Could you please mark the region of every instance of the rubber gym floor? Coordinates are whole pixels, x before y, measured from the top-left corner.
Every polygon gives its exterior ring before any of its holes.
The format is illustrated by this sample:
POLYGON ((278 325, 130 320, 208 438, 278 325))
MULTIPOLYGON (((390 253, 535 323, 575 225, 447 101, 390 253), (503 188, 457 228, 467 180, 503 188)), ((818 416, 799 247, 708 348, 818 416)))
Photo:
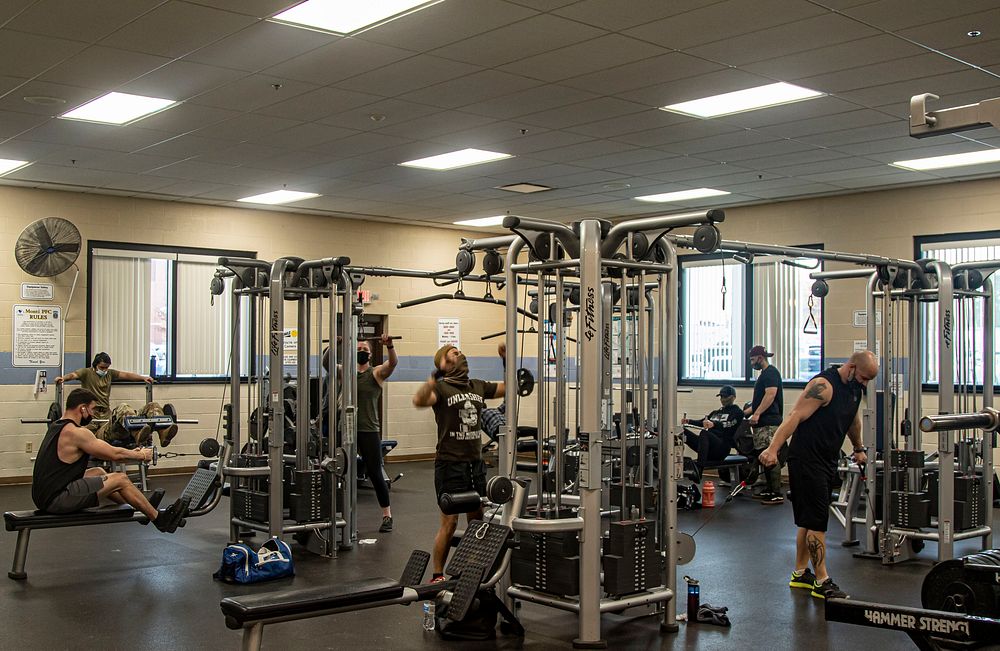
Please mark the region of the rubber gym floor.
MULTIPOLYGON (((258 586, 234 587, 213 581, 228 534, 226 500, 212 514, 191 520, 173 536, 132 523, 33 532, 28 557, 26 582, 0 579, 0 612, 4 612, 0 649, 239 649, 240 633, 226 628, 218 604, 223 596, 321 585, 374 576, 397 577, 413 547, 430 550, 438 522, 430 461, 390 465, 389 472, 406 474, 392 489, 395 532, 377 534, 380 517, 373 491, 359 491, 359 539, 376 539, 329 560, 303 552, 295 554, 296 578, 258 586)), ((790 505, 764 506, 745 496, 722 508, 680 513, 681 530, 691 533, 716 512, 715 518, 697 534, 697 557, 677 572, 700 580, 702 603, 728 606, 732 628, 682 623, 679 634, 660 636, 655 617, 605 615, 603 629, 610 649, 728 649, 732 648, 885 649, 913 648, 905 634, 824 622, 822 601, 786 586, 794 555, 794 529, 790 505)), ((525 603, 519 613, 527 632, 525 639, 501 636, 491 642, 447 642, 423 630, 420 605, 394 606, 264 627, 264 649, 568 649, 575 634, 575 618, 569 613, 525 603)), ((852 549, 841 547, 842 529, 832 528, 828 554, 832 577, 856 599, 919 606, 921 579, 931 565, 935 547, 929 543, 920 560, 885 569, 878 561, 852 559, 852 549)), ((31 509, 29 486, 0 487, 0 502, 5 510, 31 509)), ((153 477, 153 484, 167 488, 169 500, 183 490, 187 477, 153 477)), ((0 538, 0 559, 9 565, 17 534, 6 532, 0 538)), ((957 546, 960 553, 975 551, 974 543, 966 541, 957 546)), ((684 611, 684 581, 679 578, 680 612, 684 611)))

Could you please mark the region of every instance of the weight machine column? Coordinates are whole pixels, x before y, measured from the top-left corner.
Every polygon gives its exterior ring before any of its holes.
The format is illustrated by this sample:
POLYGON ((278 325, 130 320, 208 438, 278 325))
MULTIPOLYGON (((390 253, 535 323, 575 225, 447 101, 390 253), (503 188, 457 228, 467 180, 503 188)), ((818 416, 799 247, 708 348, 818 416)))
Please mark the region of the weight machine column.
POLYGON ((297 361, 296 424, 296 471, 308 470, 309 421, 310 417, 309 402, 309 340, 311 328, 310 317, 310 298, 306 295, 298 297, 297 306, 297 361))
MULTIPOLYGON (((876 498, 876 478, 877 432, 875 398, 873 392, 866 391, 864 395, 863 424, 863 442, 866 449, 867 461, 865 465, 865 492, 866 498, 864 543, 863 554, 873 556, 879 553, 873 531, 876 526, 874 502, 876 498)), ((876 309, 875 296, 878 274, 873 272, 868 279, 866 297, 866 310, 867 318, 866 329, 868 350, 875 354, 878 347, 876 331, 876 309)), ((885 517, 881 526, 885 526, 885 517)))
MULTIPOLYGON (((983 330, 984 335, 983 348, 984 369, 983 374, 983 410, 993 408, 994 361, 994 324, 992 282, 990 278, 986 278, 983 283, 983 290, 985 294, 983 330)), ((983 475, 981 488, 985 509, 984 525, 989 531, 983 538, 982 549, 993 549, 993 477, 995 471, 993 467, 993 452, 995 432, 982 432, 982 443, 983 475)))
POLYGON ((601 223, 596 220, 583 220, 580 224, 580 273, 582 338, 579 344, 581 361, 580 365, 578 398, 581 402, 580 445, 580 514, 584 522, 579 534, 580 554, 580 585, 578 623, 578 636, 573 643, 575 648, 603 648, 607 644, 601 637, 601 493, 602 483, 601 444, 602 414, 607 402, 601 391, 601 379, 605 370, 610 370, 610 341, 602 342, 604 331, 601 282, 602 274, 600 246, 601 240, 601 223))
POLYGON ((674 435, 674 425, 677 421, 678 408, 677 399, 677 383, 678 373, 677 358, 679 298, 676 251, 672 245, 664 244, 667 253, 666 262, 672 269, 668 275, 659 275, 659 288, 662 318, 660 322, 659 382, 658 386, 660 402, 659 480, 661 509, 659 526, 665 552, 666 562, 663 584, 675 594, 664 606, 660 629, 675 633, 679 628, 676 620, 677 598, 677 480, 681 478, 683 467, 683 448, 674 435))
POLYGON ((269 430, 269 451, 268 532, 270 537, 281 537, 283 530, 283 452, 284 410, 282 386, 283 368, 284 322, 284 289, 285 275, 290 261, 286 259, 278 259, 273 263, 270 276, 269 301, 269 384, 271 411, 271 420, 269 430))
MULTIPOLYGON (((945 262, 933 261, 929 263, 936 273, 938 280, 938 361, 939 365, 938 410, 940 414, 954 413, 954 394, 953 323, 954 295, 953 280, 950 268, 945 262)), ((943 431, 938 433, 939 472, 938 527, 938 561, 951 560, 954 556, 954 438, 951 432, 943 431)))
POLYGON ((344 271, 345 289, 342 299, 343 310, 341 314, 342 345, 341 349, 342 389, 341 399, 342 405, 342 442, 347 458, 347 472, 345 472, 344 499, 344 514, 347 527, 342 547, 352 549, 357 539, 357 465, 356 432, 357 376, 356 369, 357 323, 353 313, 353 285, 348 275, 344 271))

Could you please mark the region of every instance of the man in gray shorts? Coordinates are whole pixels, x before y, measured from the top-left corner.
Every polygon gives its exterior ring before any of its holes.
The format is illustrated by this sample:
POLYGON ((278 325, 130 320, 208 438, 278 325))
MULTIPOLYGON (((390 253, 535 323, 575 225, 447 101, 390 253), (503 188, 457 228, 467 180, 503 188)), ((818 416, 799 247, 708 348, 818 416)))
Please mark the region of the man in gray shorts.
POLYGON ((146 498, 134 485, 125 473, 107 473, 101 468, 87 468, 91 457, 109 461, 151 461, 152 449, 127 449, 113 446, 97 437, 86 427, 92 419, 97 404, 95 395, 84 389, 77 389, 69 394, 62 417, 51 424, 40 446, 33 470, 32 498, 39 510, 56 514, 70 513, 97 506, 102 498, 121 504, 128 504, 145 515, 160 531, 173 533, 188 513, 189 498, 180 498, 167 509, 160 510, 146 498))

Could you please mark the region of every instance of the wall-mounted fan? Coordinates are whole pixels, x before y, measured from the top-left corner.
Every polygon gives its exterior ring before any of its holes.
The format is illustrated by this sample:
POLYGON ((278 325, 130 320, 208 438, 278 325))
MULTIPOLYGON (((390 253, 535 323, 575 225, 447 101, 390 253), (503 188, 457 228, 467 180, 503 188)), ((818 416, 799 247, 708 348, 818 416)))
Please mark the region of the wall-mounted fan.
POLYGON ((40 277, 52 277, 60 274, 68 269, 76 262, 81 250, 81 236, 79 230, 68 220, 56 217, 45 217, 30 224, 20 233, 15 246, 15 259, 20 268, 30 275, 40 277))

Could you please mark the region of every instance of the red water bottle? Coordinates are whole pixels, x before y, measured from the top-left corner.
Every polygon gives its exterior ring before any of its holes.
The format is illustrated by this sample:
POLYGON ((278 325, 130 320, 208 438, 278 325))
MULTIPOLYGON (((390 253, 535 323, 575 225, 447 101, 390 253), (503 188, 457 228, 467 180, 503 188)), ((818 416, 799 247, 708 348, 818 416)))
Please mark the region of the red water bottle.
POLYGON ((705 508, 713 508, 715 504, 715 484, 710 480, 706 480, 703 485, 702 506, 705 508))

